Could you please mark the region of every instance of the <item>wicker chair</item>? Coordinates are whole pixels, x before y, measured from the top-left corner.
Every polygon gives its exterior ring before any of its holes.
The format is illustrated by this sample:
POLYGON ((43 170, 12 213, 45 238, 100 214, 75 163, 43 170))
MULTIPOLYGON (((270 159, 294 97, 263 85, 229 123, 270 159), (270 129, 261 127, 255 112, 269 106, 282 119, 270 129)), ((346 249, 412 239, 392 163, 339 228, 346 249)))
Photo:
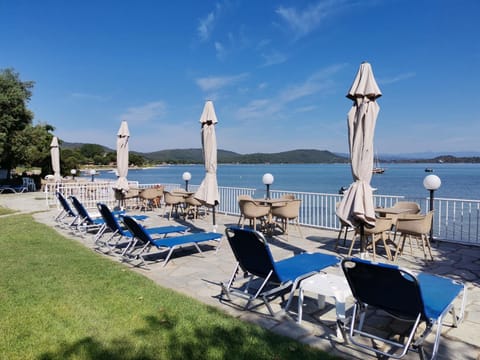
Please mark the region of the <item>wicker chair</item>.
POLYGON ((388 217, 392 219, 392 224, 395 226, 397 222, 397 219, 400 218, 407 216, 411 214, 419 214, 421 210, 420 206, 415 202, 405 201, 399 201, 392 206, 393 209, 397 209, 402 210, 402 214, 388 214, 388 217))
MULTIPOLYGON (((375 227, 371 228, 364 227, 364 235, 366 239, 370 238, 370 241, 367 246, 371 246, 373 251, 373 259, 375 262, 376 254, 376 246, 378 241, 381 240, 383 243, 388 260, 392 260, 392 257, 389 245, 387 243, 387 232, 391 231, 392 223, 392 218, 377 218, 375 223, 375 227)), ((360 230, 357 228, 353 237, 349 250, 348 254, 350 257, 356 240, 360 235, 360 230)))
POLYGON ((423 250, 425 259, 427 259, 427 248, 432 262, 434 259, 431 250, 431 246, 429 238, 433 219, 433 210, 424 215, 411 215, 400 218, 397 219, 396 229, 394 239, 396 239, 397 233, 401 233, 400 237, 401 237, 395 256, 394 261, 396 261, 398 254, 402 255, 407 235, 409 239, 411 252, 413 255, 413 251, 410 237, 414 237, 420 240, 423 250))
POLYGON ((253 199, 250 195, 242 194, 243 195, 238 195, 237 199, 240 211, 240 216, 237 225, 240 225, 243 219, 244 222, 243 209, 243 204, 242 200, 253 200, 253 199))
POLYGON ((142 203, 140 208, 146 211, 147 210, 152 210, 156 207, 157 208, 159 208, 159 202, 158 198, 162 199, 161 198, 163 195, 163 188, 147 188, 140 191, 139 196, 140 199, 142 203))
POLYGON ((184 213, 185 219, 186 217, 191 216, 195 219, 197 219, 200 212, 201 207, 205 204, 204 203, 195 198, 193 195, 191 195, 185 199, 186 208, 184 213))
POLYGON ((284 202, 286 203, 282 206, 273 206, 271 210, 271 215, 276 219, 279 226, 282 230, 284 234, 288 235, 288 224, 291 220, 296 225, 298 232, 303 239, 303 235, 300 228, 298 219, 300 211, 301 201, 300 199, 295 199, 284 202))
POLYGON ((171 219, 171 215, 174 209, 175 209, 176 213, 176 216, 178 216, 178 208, 183 206, 185 202, 185 200, 184 196, 180 195, 176 195, 168 191, 164 191, 164 198, 165 206, 163 215, 165 215, 165 212, 168 206, 170 206, 170 209, 168 218, 169 220, 171 219))
POLYGON ((260 221, 262 229, 265 227, 266 221, 268 216, 270 212, 270 206, 264 205, 259 204, 253 200, 249 199, 239 200, 239 204, 243 220, 241 226, 243 229, 246 218, 250 221, 250 226, 254 229, 256 229, 256 223, 257 219, 260 221))

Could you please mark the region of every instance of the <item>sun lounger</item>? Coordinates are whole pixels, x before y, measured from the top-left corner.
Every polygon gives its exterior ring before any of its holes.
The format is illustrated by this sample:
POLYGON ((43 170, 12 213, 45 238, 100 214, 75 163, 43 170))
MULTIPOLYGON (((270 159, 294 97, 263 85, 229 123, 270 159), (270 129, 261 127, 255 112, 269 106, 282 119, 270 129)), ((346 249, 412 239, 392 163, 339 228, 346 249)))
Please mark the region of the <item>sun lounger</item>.
POLYGON ((141 225, 132 218, 128 216, 124 216, 123 221, 136 240, 144 244, 138 253, 134 255, 134 258, 142 260, 139 265, 143 265, 145 262, 145 256, 148 255, 149 250, 153 247, 163 252, 168 251, 168 252, 165 258, 163 266, 166 265, 174 251, 178 248, 188 246, 194 246, 199 253, 203 253, 198 245, 200 243, 212 241, 220 241, 222 237, 222 234, 211 232, 207 232, 195 233, 172 237, 167 237, 160 239, 153 239, 143 226, 141 225))
POLYGON ((300 281, 328 267, 339 263, 341 259, 333 255, 318 253, 305 253, 293 256, 289 258, 277 261, 274 260, 263 234, 251 229, 232 227, 226 229, 227 238, 236 259, 236 264, 229 282, 222 285, 222 294, 231 300, 230 295, 235 295, 247 300, 244 310, 254 307, 253 303, 258 297, 263 301, 271 315, 275 315, 269 303, 273 297, 290 293, 284 311, 288 311, 291 301, 300 281), (248 283, 235 287, 234 286, 240 268, 248 278, 248 283), (255 280, 260 280, 260 284, 256 289, 252 289, 255 280))
POLYGON ((77 216, 75 221, 73 225, 74 225, 76 229, 80 232, 88 232, 92 230, 98 230, 103 227, 105 223, 103 219, 99 218, 95 218, 91 217, 87 210, 83 205, 74 195, 69 197, 74 207, 77 212, 77 216))
MULTIPOLYGON (((466 298, 466 288, 464 284, 451 279, 422 272, 415 274, 407 270, 394 265, 377 263, 355 258, 343 260, 342 267, 355 300, 349 332, 349 339, 356 346, 372 351, 380 358, 401 358, 406 355, 409 350, 418 352, 421 359, 425 359, 424 348, 425 339, 432 332, 434 325, 437 327, 430 359, 434 359, 438 350, 443 322, 448 313, 452 314, 454 328, 458 325, 463 317, 466 298), (399 320, 411 326, 381 328, 386 322, 386 316, 399 320), (367 309, 370 316, 373 310, 382 310, 382 317, 380 322, 376 316, 367 317, 367 309), (460 314, 456 317, 454 305, 455 300, 460 303, 460 314), (396 333, 398 329, 409 329, 400 334, 396 333)), ((451 358, 457 357, 452 353, 451 358)))
MULTIPOLYGON (((97 206, 105 224, 98 232, 95 237, 95 244, 100 247, 105 246, 110 251, 121 246, 123 256, 128 251, 135 248, 134 237, 131 232, 125 229, 120 225, 119 220, 115 217, 113 212, 108 207, 108 206, 102 203, 98 203, 97 206), (123 239, 127 239, 127 242, 123 244, 121 242, 123 239), (108 238, 104 239, 102 238, 108 234, 108 238)), ((185 226, 164 226, 162 227, 146 228, 145 231, 151 235, 161 235, 165 236, 172 233, 185 233, 189 228, 185 226)), ((146 216, 136 216, 137 220, 146 216)))
POLYGON ((3 192, 10 193, 22 193, 28 191, 28 188, 24 186, 6 185, 1 185, 0 188, 0 193, 5 193, 3 192))
POLYGON ((59 212, 54 219, 60 226, 65 226, 70 228, 74 227, 74 225, 77 219, 77 214, 73 210, 67 200, 61 192, 57 191, 56 194, 57 199, 61 206, 61 208, 59 212))

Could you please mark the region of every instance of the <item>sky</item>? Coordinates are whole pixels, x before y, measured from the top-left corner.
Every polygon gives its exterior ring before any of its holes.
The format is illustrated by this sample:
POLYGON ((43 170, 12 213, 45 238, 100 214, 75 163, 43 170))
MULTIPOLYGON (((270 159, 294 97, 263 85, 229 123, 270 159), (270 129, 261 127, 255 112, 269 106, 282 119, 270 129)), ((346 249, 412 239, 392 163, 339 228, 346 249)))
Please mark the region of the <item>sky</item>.
POLYGON ((55 127, 55 135, 67 142, 96 143, 115 148, 116 134, 122 120, 127 120, 131 135, 129 149, 142 152, 181 148, 201 148, 199 117, 206 100, 213 100, 218 120, 216 127, 218 148, 240 153, 277 152, 298 149, 314 149, 348 153, 347 118, 352 102, 345 97, 362 62, 370 62, 383 96, 378 99, 380 110, 375 131, 375 150, 382 154, 479 151, 480 117, 480 27, 480 0, 287 0, 283 1, 225 0, 214 1, 100 0, 65 1, 61 0, 0 0, 0 69, 13 68, 23 81, 35 81, 33 96, 28 105, 35 115, 34 123, 48 123, 55 127))

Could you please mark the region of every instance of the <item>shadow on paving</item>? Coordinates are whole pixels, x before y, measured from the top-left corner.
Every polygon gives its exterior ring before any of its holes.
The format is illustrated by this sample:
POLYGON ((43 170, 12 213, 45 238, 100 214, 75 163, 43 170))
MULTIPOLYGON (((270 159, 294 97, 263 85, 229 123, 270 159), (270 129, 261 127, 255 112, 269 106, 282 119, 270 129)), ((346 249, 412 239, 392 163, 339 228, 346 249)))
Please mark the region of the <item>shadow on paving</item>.
MULTIPOLYGON (((144 360, 163 359, 204 359, 208 358, 225 359, 294 359, 300 357, 310 359, 335 359, 326 355, 320 358, 318 352, 285 337, 274 334, 259 327, 251 327, 247 328, 229 323, 215 325, 192 321, 188 327, 178 325, 178 318, 164 313, 159 316, 150 315, 144 318, 145 326, 133 330, 124 336, 105 341, 97 339, 91 336, 87 336, 70 343, 62 343, 56 350, 44 353, 37 357, 41 360, 66 359, 78 358, 83 359, 115 360, 120 359, 144 360)), ((209 312, 218 313, 217 309, 209 309, 209 312)))

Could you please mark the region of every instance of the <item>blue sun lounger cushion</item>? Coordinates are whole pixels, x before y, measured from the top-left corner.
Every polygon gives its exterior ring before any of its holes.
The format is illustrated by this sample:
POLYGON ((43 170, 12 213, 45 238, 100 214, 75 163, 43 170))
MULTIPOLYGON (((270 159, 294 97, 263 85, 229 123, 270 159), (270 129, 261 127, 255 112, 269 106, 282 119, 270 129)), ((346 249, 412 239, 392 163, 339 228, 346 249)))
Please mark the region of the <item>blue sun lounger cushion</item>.
POLYGON ((261 298, 273 317, 274 313, 269 303, 270 299, 276 294, 290 293, 284 312, 288 310, 295 291, 298 287, 300 281, 315 274, 328 267, 338 264, 341 260, 337 256, 320 253, 303 253, 278 261, 274 260, 267 242, 262 234, 252 229, 243 229, 236 227, 226 228, 227 238, 237 262, 231 279, 227 284, 222 284, 222 295, 226 295, 229 300, 231 294, 247 299, 244 309, 250 309, 255 299, 261 298), (239 287, 233 287, 237 277, 237 272, 241 268, 249 279, 247 285, 243 284, 239 287), (264 280, 259 287, 251 292, 251 286, 256 279, 264 280))
POLYGON ((194 246, 199 253, 203 253, 198 245, 198 244, 203 242, 216 241, 221 242, 222 234, 211 232, 194 233, 172 237, 167 237, 160 239, 153 239, 143 226, 137 222, 132 217, 124 216, 123 221, 126 226, 133 235, 136 241, 140 241, 146 245, 136 254, 135 258, 140 259, 142 265, 145 261, 145 257, 150 249, 154 247, 161 251, 168 251, 167 255, 165 258, 163 266, 165 266, 169 260, 175 249, 186 246, 194 246))
MULTIPOLYGON (((122 255, 125 255, 128 251, 133 251, 135 247, 135 243, 133 234, 121 226, 119 222, 119 218, 115 217, 113 212, 109 209, 107 205, 102 203, 98 203, 97 206, 100 213, 105 224, 105 226, 101 228, 95 236, 95 244, 98 246, 106 246, 109 251, 118 247, 122 248, 122 255), (124 243, 120 242, 126 237, 128 242, 124 243), (104 238, 108 231, 109 236, 105 240, 104 238)), ((172 233, 183 233, 189 230, 187 226, 178 225, 180 226, 167 226, 148 228, 145 229, 148 234, 153 235, 161 235, 165 236, 172 233)), ((131 217, 133 217, 137 220, 142 220, 149 217, 142 215, 136 215, 131 217)), ((121 215, 120 218, 121 220, 124 215, 121 215)))
POLYGON ((342 260, 342 267, 355 300, 353 313, 349 331, 349 339, 355 345, 372 351, 378 355, 395 358, 401 358, 406 355, 409 350, 418 352, 421 359, 425 359, 424 342, 436 324, 437 328, 431 352, 432 359, 436 356, 438 349, 443 322, 447 314, 451 313, 453 317, 453 326, 457 327, 463 317, 466 298, 466 288, 464 284, 448 278, 422 272, 417 274, 403 268, 394 265, 377 263, 355 258, 342 260), (393 338, 395 327, 389 330, 377 328, 386 321, 375 321, 375 317, 366 317, 368 309, 379 309, 397 319, 401 319, 412 324, 410 333, 393 338), (460 303, 460 312, 458 317, 455 312, 454 302, 458 299, 460 303), (379 330, 390 335, 388 338, 379 336, 379 330), (421 324, 425 324, 423 332, 417 331, 421 324), (375 345, 371 346, 374 339, 375 345))
POLYGON ((54 220, 62 226, 63 225, 69 227, 73 227, 77 219, 77 216, 66 199, 61 192, 57 191, 56 194, 57 199, 61 206, 60 212, 58 213, 54 219, 54 220), (69 218, 72 221, 68 221, 69 218))

